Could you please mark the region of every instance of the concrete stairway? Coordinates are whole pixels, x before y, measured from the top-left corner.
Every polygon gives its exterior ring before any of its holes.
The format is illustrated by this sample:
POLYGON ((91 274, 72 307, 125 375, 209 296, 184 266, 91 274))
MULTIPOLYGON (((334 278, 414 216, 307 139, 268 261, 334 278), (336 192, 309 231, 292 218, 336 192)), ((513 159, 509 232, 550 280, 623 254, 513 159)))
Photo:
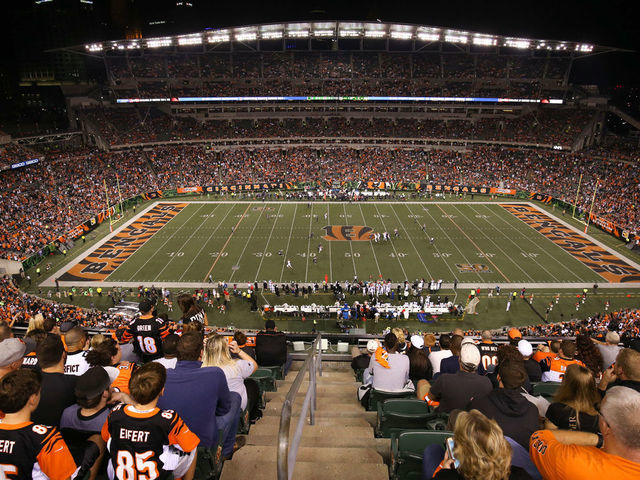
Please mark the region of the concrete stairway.
MULTIPOLYGON (((373 431, 376 419, 376 412, 365 412, 356 397, 357 384, 348 363, 331 363, 324 365, 323 377, 318 377, 316 423, 312 426, 307 423, 304 428, 293 476, 297 480, 326 480, 332 478, 343 480, 388 480, 389 439, 375 439, 373 431)), ((278 392, 267 393, 267 403, 263 418, 251 427, 246 446, 236 452, 232 460, 225 463, 222 474, 222 480, 250 479, 255 480, 277 480, 277 440, 282 404, 298 371, 295 364, 284 381, 278 381, 278 392)), ((295 402, 291 424, 291 437, 294 432, 308 384, 306 380, 302 385, 295 402)))

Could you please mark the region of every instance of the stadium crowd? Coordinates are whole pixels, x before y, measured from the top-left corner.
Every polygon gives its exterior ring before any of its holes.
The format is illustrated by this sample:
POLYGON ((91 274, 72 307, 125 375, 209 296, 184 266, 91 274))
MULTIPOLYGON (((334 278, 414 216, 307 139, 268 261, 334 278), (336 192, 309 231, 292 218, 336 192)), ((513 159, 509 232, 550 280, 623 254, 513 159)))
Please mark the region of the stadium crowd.
POLYGON ((322 188, 344 181, 424 182, 480 186, 497 186, 531 192, 540 192, 573 204, 581 173, 582 179, 577 207, 589 209, 596 186, 598 191, 593 212, 635 232, 640 226, 640 213, 636 207, 640 202, 640 172, 635 164, 619 161, 594 160, 587 152, 574 154, 552 151, 538 151, 493 147, 479 147, 466 151, 436 150, 400 150, 377 148, 338 148, 330 149, 294 148, 283 150, 261 148, 207 152, 200 146, 171 145, 146 151, 96 152, 70 157, 64 154, 26 168, 0 172, 3 184, 12 187, 0 190, 0 213, 3 219, 0 229, 0 253, 7 258, 22 259, 40 250, 105 207, 105 182, 111 205, 140 193, 185 186, 269 182, 320 182, 322 188))

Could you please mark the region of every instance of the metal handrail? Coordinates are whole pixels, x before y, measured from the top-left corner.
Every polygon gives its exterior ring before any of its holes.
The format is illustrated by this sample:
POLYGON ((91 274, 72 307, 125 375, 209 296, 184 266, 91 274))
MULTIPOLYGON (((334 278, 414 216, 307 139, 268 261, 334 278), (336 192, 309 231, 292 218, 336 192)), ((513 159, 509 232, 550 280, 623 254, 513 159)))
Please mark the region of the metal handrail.
POLYGON ((322 377, 322 365, 321 334, 319 333, 314 341, 301 369, 294 380, 284 401, 281 414, 278 438, 277 464, 278 480, 291 480, 296 461, 296 459, 307 412, 309 412, 309 425, 315 425, 316 395, 316 371, 322 377), (309 373, 309 387, 306 393, 300 414, 293 437, 290 442, 290 428, 293 405, 307 369, 309 373))

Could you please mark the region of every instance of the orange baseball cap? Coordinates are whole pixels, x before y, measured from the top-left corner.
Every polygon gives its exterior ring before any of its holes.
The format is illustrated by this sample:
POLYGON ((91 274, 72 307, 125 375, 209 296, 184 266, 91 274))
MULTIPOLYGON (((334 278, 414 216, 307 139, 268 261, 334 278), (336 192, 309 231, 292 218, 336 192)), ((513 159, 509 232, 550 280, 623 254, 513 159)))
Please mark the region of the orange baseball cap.
POLYGON ((511 339, 523 338, 521 332, 517 329, 515 328, 509 329, 508 336, 511 339))

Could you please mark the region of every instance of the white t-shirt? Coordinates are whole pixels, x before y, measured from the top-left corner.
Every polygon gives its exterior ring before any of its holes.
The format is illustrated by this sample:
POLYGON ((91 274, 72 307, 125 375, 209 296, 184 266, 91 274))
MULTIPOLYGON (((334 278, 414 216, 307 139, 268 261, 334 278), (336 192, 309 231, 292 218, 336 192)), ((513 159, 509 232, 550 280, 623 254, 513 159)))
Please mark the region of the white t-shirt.
POLYGON ((177 357, 169 359, 165 357, 153 360, 153 361, 161 364, 167 369, 174 369, 176 365, 177 361, 177 357))
POLYGON ((247 405, 247 392, 244 383, 244 379, 248 377, 253 373, 254 369, 253 363, 246 360, 240 360, 236 360, 235 365, 228 365, 221 368, 226 377, 229 390, 237 393, 241 395, 241 409, 244 410, 247 405))
POLYGON ((80 350, 72 353, 67 353, 67 358, 65 364, 64 373, 68 375, 74 375, 79 376, 85 373, 90 367, 90 366, 86 360, 86 356, 88 352, 83 350, 80 350))
POLYGON ((439 351, 431 352, 428 357, 433 369, 433 375, 434 375, 440 372, 441 361, 444 359, 453 356, 452 352, 448 349, 444 349, 439 351))

